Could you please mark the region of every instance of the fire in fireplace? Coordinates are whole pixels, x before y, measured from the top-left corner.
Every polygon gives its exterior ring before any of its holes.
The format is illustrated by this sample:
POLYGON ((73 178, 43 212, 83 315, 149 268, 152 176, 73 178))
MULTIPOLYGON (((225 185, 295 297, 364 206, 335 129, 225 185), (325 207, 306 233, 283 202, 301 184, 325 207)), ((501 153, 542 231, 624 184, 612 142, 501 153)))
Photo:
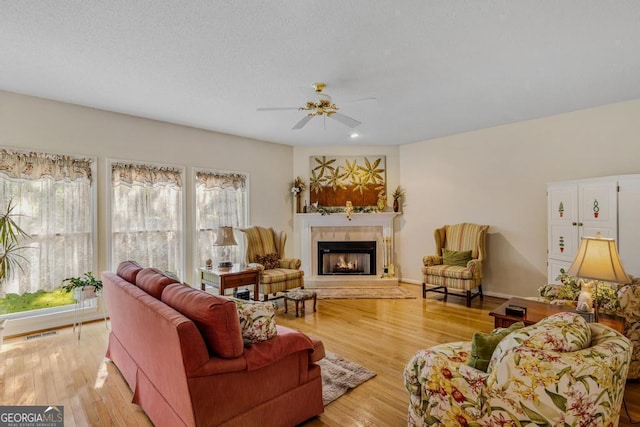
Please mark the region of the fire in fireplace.
POLYGON ((318 241, 318 275, 376 275, 376 241, 318 241))

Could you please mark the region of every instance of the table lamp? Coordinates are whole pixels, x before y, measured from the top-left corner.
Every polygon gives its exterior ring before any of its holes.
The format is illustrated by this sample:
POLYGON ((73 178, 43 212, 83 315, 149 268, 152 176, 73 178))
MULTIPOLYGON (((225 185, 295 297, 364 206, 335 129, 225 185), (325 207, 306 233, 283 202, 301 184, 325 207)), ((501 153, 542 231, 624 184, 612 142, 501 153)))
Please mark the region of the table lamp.
POLYGON ((213 246, 220 246, 224 247, 223 260, 219 262, 218 267, 221 268, 228 268, 233 266, 233 262, 229 260, 229 246, 236 246, 237 242, 235 239, 233 231, 233 227, 229 226, 218 227, 216 235, 216 239, 213 246))
POLYGON ((597 281, 601 281, 621 283, 628 283, 629 279, 623 267, 617 250, 615 244, 615 240, 611 238, 605 238, 598 232, 595 237, 583 237, 575 259, 569 269, 567 274, 573 276, 584 279, 591 279, 596 281, 594 285, 595 293, 594 299, 595 303, 594 321, 598 323, 598 312, 597 281))

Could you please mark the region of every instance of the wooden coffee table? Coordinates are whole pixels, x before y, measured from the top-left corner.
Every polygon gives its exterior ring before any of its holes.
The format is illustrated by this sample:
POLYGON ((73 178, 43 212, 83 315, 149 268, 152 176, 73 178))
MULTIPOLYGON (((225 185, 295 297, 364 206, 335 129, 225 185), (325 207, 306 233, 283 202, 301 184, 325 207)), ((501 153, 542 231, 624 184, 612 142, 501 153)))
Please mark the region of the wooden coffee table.
MULTIPOLYGON (((510 299, 489 313, 494 319, 494 327, 500 327, 504 328, 508 327, 514 323, 521 321, 527 326, 534 324, 546 317, 559 312, 576 312, 575 308, 569 306, 553 304, 520 298, 515 297, 510 299), (515 305, 525 307, 527 311, 524 317, 519 317, 506 314, 505 308, 510 305, 515 305)), ((622 333, 624 329, 624 320, 622 317, 599 314, 599 322, 612 328, 622 333)))

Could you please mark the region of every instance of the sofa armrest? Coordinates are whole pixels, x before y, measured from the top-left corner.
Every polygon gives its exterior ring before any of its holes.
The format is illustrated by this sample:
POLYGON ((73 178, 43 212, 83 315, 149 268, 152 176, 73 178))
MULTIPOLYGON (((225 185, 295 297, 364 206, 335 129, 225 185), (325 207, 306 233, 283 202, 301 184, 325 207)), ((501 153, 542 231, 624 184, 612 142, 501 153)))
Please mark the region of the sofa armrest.
POLYGON ((488 375, 484 372, 471 367, 466 364, 470 349, 471 342, 457 342, 438 345, 429 349, 419 350, 410 360, 404 369, 404 384, 410 396, 409 413, 409 425, 430 425, 434 424, 449 425, 467 425, 470 421, 479 419, 481 415, 481 397, 488 375))
POLYGON ((279 260, 279 268, 292 269, 296 270, 301 268, 301 260, 297 258, 283 258, 279 260))
POLYGON ((509 349, 502 354, 487 379, 486 398, 486 408, 493 418, 520 419, 523 425, 528 425, 527 421, 549 425, 590 425, 597 420, 598 425, 616 425, 623 396, 630 355, 630 347, 627 339, 607 327, 597 324, 590 324, 592 331, 591 346, 575 352, 557 352, 520 346, 509 349))
POLYGON ((467 262, 467 269, 469 269, 472 273, 473 277, 477 279, 482 277, 482 261, 475 259, 473 259, 467 262))
POLYGON ((309 358, 310 363, 315 363, 324 358, 326 355, 325 349, 322 341, 314 337, 308 337, 311 339, 313 346, 313 351, 310 353, 309 358))
POLYGON ((423 256, 423 265, 426 266, 441 265, 442 263, 442 256, 433 255, 423 256))

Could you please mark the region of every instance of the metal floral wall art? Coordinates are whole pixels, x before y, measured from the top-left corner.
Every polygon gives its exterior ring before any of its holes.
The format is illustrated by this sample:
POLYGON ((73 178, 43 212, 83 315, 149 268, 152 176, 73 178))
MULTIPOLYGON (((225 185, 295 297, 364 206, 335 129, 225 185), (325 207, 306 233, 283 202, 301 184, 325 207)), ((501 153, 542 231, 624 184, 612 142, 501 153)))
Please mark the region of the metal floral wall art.
POLYGON ((310 156, 310 204, 316 203, 320 206, 345 206, 347 201, 351 201, 353 206, 376 206, 380 194, 385 194, 386 188, 386 156, 359 157, 335 156, 310 156))

